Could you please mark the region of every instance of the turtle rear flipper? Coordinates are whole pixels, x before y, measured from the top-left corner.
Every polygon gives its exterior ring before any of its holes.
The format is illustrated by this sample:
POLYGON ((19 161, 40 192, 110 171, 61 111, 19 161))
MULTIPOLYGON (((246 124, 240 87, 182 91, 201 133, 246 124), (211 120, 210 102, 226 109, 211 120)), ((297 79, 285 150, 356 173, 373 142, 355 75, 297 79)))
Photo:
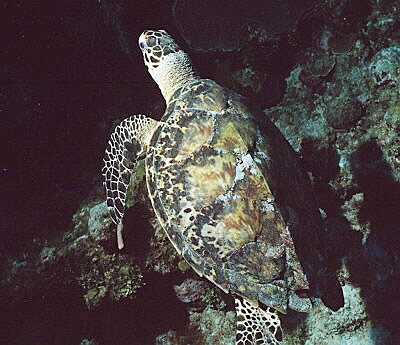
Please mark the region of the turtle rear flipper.
POLYGON ((143 115, 135 115, 125 119, 114 129, 105 151, 104 164, 102 171, 104 178, 104 185, 106 192, 106 198, 107 204, 112 220, 117 226, 117 240, 118 248, 122 249, 124 245, 122 234, 123 227, 122 220, 125 208, 126 195, 130 180, 130 177, 135 167, 137 161, 143 159, 147 152, 148 144, 153 133, 159 122, 143 115))
POLYGON ((279 345, 282 338, 282 332, 279 318, 276 311, 269 307, 265 310, 253 305, 245 299, 235 298, 235 302, 237 318, 236 345, 265 345, 269 344, 274 345, 279 345))

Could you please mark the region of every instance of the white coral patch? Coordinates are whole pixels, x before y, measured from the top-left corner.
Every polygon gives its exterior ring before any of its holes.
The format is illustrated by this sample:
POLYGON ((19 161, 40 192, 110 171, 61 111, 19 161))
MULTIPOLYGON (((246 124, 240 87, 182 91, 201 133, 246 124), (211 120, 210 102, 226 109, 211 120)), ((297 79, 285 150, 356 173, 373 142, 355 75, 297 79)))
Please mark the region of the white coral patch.
POLYGON ((266 212, 274 212, 275 209, 273 203, 273 199, 269 198, 267 198, 267 200, 261 202, 261 206, 263 211, 266 212))
POLYGON ((258 168, 250 153, 238 155, 236 162, 235 177, 231 187, 227 192, 219 195, 216 199, 224 202, 225 203, 231 200, 237 199, 241 199, 240 196, 233 193, 234 188, 238 182, 244 178, 246 174, 245 170, 247 169, 252 175, 259 177, 261 176, 260 170, 258 168))
POLYGON ((259 171, 256 167, 254 161, 252 157, 248 152, 247 154, 241 155, 238 159, 236 166, 236 173, 234 181, 234 185, 236 183, 245 177, 245 169, 249 169, 250 173, 256 176, 260 176, 260 172, 259 171))
POLYGON ((230 202, 228 201, 240 199, 242 198, 238 195, 234 194, 233 193, 231 189, 229 191, 223 194, 220 194, 216 199, 216 200, 220 200, 225 203, 230 202))

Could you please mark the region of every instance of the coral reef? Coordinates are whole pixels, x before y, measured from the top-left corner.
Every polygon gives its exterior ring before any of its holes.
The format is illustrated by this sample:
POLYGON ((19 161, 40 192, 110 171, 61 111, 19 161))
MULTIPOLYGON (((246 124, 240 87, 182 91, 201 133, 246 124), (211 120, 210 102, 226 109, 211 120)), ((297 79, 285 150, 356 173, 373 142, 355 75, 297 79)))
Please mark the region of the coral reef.
POLYGON ((176 24, 187 43, 194 49, 205 51, 214 51, 218 50, 227 51, 231 51, 239 48, 241 35, 248 24, 256 24, 262 27, 271 36, 276 36, 293 28, 305 12, 311 9, 314 2, 313 0, 307 0, 295 1, 291 0, 279 1, 270 0, 266 1, 252 1, 250 4, 242 1, 184 1, 176 0, 173 6, 173 16, 176 24), (200 25, 203 30, 197 30, 200 25), (227 15, 227 8, 230 13, 227 15))
POLYGON ((212 345, 216 344, 223 345, 233 345, 236 329, 236 322, 235 313, 231 311, 227 312, 216 310, 208 307, 201 313, 190 312, 190 325, 185 329, 178 332, 174 331, 170 331, 157 337, 154 345, 185 345, 189 344, 198 345, 212 345))
POLYGON ((393 323, 389 321, 388 315, 395 319, 399 313, 389 304, 400 296, 390 287, 400 279, 400 271, 396 268, 400 259, 398 242, 389 240, 396 238, 396 206, 400 202, 399 129, 399 52, 398 40, 393 35, 392 18, 399 12, 396 6, 388 7, 387 12, 374 10, 369 17, 364 29, 359 32, 351 49, 343 49, 341 55, 335 55, 335 66, 322 73, 315 73, 315 59, 331 59, 332 51, 310 48, 306 54, 307 60, 293 69, 287 80, 287 88, 283 103, 265 110, 266 115, 274 120, 286 137, 301 155, 311 174, 320 206, 324 211, 326 226, 326 237, 332 247, 332 261, 337 260, 345 297, 345 307, 335 313, 317 308, 306 317, 306 326, 295 326, 285 339, 286 344, 300 344, 298 338, 301 333, 307 344, 320 344, 322 339, 328 344, 393 344, 398 342, 400 336, 393 323))
MULTIPOLYGON (((400 9, 395 1, 369 1, 360 18, 355 18, 360 1, 336 1, 324 0, 326 21, 315 30, 312 44, 301 45, 295 33, 289 38, 294 40, 286 45, 274 40, 259 28, 250 29, 248 46, 236 54, 216 60, 229 67, 221 72, 233 87, 266 105, 272 105, 263 111, 280 129, 299 155, 313 182, 315 193, 325 224, 323 233, 332 267, 336 270, 344 292, 345 307, 333 313, 318 300, 314 300, 314 309, 310 314, 290 313, 282 316, 283 345, 354 345, 388 345, 400 343, 400 333, 396 323, 400 316, 398 307, 400 276, 400 248, 398 238, 398 207, 400 200, 400 31, 398 23, 400 9), (254 53, 257 48, 267 53, 260 58, 254 53), (292 60, 283 53, 296 55, 292 60)), ((234 345, 235 316, 232 298, 199 278, 179 256, 155 220, 147 195, 143 166, 139 166, 131 181, 126 218, 125 247, 121 252, 116 249, 115 230, 106 210, 102 188, 98 186, 73 215, 72 224, 62 233, 53 233, 27 241, 23 251, 11 258, 2 253, 0 292, 2 309, 0 315, 13 343, 24 344, 33 339, 38 343, 88 344, 213 345, 234 345)), ((219 42, 207 42, 214 46, 237 47, 236 41, 231 45, 219 42)), ((111 8, 115 13, 119 19, 119 8, 111 8)), ((193 45, 203 43, 191 38, 193 45)))
POLYGON ((199 304, 201 298, 205 293, 206 287, 207 285, 205 281, 197 279, 188 278, 184 280, 181 284, 174 286, 174 290, 178 299, 183 302, 192 305, 187 309, 190 311, 197 311, 203 308, 199 304))

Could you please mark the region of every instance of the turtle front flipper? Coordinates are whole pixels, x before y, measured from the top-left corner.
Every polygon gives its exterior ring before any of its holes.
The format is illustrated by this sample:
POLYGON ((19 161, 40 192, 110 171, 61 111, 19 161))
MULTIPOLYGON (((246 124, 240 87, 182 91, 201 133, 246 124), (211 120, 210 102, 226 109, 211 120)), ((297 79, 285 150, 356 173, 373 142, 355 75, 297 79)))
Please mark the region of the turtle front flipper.
POLYGON ((237 318, 237 322, 236 345, 278 345, 281 343, 282 333, 279 318, 276 311, 269 307, 265 310, 253 305, 245 299, 241 299, 236 297, 235 302, 237 318))
POLYGON ((122 249, 124 245, 122 234, 123 227, 122 220, 125 208, 125 203, 126 195, 130 180, 130 177, 135 167, 137 161, 143 159, 146 155, 151 137, 160 122, 143 115, 135 115, 125 119, 117 126, 112 134, 105 151, 103 172, 107 206, 113 221, 117 226, 117 240, 118 248, 122 249))

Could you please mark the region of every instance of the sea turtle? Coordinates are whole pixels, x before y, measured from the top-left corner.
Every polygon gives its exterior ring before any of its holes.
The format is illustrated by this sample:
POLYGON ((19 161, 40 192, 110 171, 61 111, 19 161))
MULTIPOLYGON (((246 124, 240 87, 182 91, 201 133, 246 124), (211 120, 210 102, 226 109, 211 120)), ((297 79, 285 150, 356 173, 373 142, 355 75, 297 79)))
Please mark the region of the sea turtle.
POLYGON ((107 202, 113 220, 117 225, 118 247, 123 248, 122 221, 126 194, 132 172, 138 160, 145 159, 146 180, 149 196, 157 218, 176 250, 199 275, 205 277, 226 292, 234 293, 237 315, 236 345, 261 344, 279 344, 281 336, 280 323, 276 310, 285 313, 288 307, 298 311, 309 311, 312 306, 311 300, 305 292, 309 289, 309 281, 296 253, 293 239, 307 239, 306 235, 321 226, 320 215, 313 201, 309 179, 301 169, 296 154, 277 128, 241 96, 209 79, 202 79, 196 74, 189 57, 165 30, 147 30, 140 35, 139 42, 148 71, 158 85, 166 102, 166 110, 160 122, 140 114, 121 121, 112 134, 105 153, 103 173, 107 202))

